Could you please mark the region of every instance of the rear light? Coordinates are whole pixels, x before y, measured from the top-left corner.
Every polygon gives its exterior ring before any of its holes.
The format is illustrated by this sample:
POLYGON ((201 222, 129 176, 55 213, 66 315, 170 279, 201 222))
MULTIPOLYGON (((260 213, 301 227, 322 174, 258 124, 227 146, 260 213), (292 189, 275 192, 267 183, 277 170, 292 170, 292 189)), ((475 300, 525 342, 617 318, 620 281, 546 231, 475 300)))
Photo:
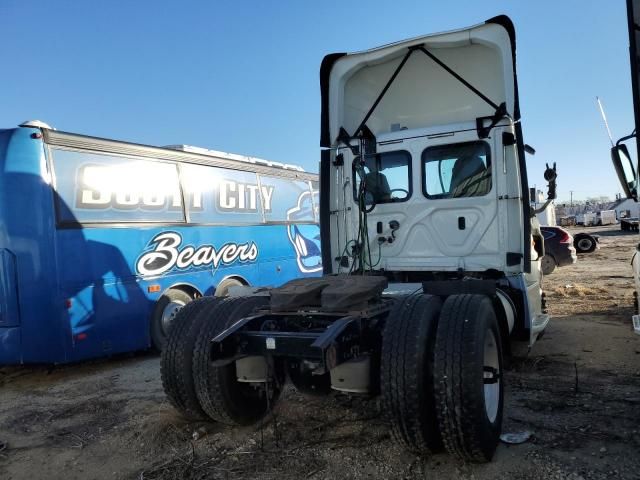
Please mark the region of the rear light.
POLYGON ((568 244, 566 243, 572 244, 573 240, 571 236, 567 231, 561 230, 560 235, 559 243, 564 244, 568 244))

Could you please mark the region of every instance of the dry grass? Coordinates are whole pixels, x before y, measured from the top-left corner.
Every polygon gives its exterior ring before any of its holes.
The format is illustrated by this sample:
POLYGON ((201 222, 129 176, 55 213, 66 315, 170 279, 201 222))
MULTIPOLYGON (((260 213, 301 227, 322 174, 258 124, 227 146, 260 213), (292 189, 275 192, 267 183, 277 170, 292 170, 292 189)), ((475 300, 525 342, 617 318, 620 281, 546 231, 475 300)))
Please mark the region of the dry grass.
POLYGON ((579 297, 596 296, 600 297, 604 294, 610 293, 608 292, 610 291, 603 287, 590 287, 578 284, 566 284, 566 285, 553 288, 552 292, 557 295, 565 298, 572 297, 579 297))

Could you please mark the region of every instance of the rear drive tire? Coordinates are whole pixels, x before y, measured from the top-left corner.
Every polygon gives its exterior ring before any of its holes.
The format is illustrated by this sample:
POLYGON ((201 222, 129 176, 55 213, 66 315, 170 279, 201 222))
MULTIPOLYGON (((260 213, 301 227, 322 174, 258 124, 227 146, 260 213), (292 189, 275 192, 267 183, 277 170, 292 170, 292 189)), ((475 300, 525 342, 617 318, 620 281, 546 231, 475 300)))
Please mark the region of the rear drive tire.
POLYGON ((383 333, 381 361, 381 388, 383 409, 390 423, 393 436, 395 440, 409 450, 419 453, 442 450, 442 444, 434 408, 433 375, 433 352, 438 318, 441 308, 441 301, 439 297, 420 294, 409 296, 398 302, 387 318, 383 333))
POLYGON ((545 255, 541 260, 541 268, 542 272, 544 275, 548 275, 552 273, 555 269, 557 264, 554 258, 554 257, 549 254, 545 254, 545 255))
POLYGON ((210 322, 203 323, 193 353, 193 373, 197 396, 204 412, 213 420, 228 425, 252 425, 265 416, 277 401, 284 381, 283 368, 277 362, 274 368, 275 380, 268 385, 269 399, 265 396, 265 389, 251 384, 237 381, 235 361, 223 366, 213 367, 210 362, 211 341, 215 336, 236 321, 250 314, 257 308, 267 305, 270 298, 263 296, 233 297, 224 299, 202 313, 209 318, 210 322))
POLYGON ((574 246, 579 253, 590 253, 594 251, 597 246, 596 239, 590 235, 584 234, 577 234, 574 238, 574 246))
POLYGON ((485 295, 460 294, 448 297, 443 305, 439 320, 435 345, 434 368, 434 378, 436 413, 442 438, 447 451, 465 461, 478 462, 487 462, 491 460, 497 447, 501 430, 503 409, 503 366, 500 330, 491 300, 485 295))
POLYGON ((221 300, 213 297, 201 297, 193 301, 180 310, 176 316, 161 357, 161 378, 164 391, 170 402, 186 419, 199 420, 206 419, 206 415, 200 406, 196 393, 192 375, 192 355, 197 333, 200 329, 200 323, 206 319, 199 314, 204 310, 221 300))
POLYGON ((161 352, 164 348, 174 320, 180 309, 192 301, 193 297, 188 294, 184 291, 179 289, 169 289, 157 301, 152 314, 150 325, 150 333, 153 347, 157 350, 161 352))

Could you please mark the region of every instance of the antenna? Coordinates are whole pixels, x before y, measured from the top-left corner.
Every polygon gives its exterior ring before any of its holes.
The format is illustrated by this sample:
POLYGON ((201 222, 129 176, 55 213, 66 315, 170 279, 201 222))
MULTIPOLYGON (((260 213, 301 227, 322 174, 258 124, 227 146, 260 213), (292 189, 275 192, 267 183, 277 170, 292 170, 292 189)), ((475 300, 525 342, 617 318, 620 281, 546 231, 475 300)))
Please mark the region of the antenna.
POLYGON ((607 120, 602 103, 598 96, 596 96, 596 100, 598 104, 604 124, 606 128, 611 144, 612 148, 614 146, 614 142, 613 139, 607 120))

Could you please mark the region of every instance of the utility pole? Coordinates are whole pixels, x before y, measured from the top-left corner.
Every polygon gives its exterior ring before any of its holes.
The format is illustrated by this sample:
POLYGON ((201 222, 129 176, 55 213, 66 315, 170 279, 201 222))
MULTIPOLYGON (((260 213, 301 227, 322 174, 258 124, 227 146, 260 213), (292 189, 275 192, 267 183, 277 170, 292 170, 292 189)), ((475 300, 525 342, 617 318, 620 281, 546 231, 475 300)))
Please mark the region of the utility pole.
POLYGON ((570 191, 570 205, 572 209, 573 206, 573 200, 572 202, 573 191, 570 191))

